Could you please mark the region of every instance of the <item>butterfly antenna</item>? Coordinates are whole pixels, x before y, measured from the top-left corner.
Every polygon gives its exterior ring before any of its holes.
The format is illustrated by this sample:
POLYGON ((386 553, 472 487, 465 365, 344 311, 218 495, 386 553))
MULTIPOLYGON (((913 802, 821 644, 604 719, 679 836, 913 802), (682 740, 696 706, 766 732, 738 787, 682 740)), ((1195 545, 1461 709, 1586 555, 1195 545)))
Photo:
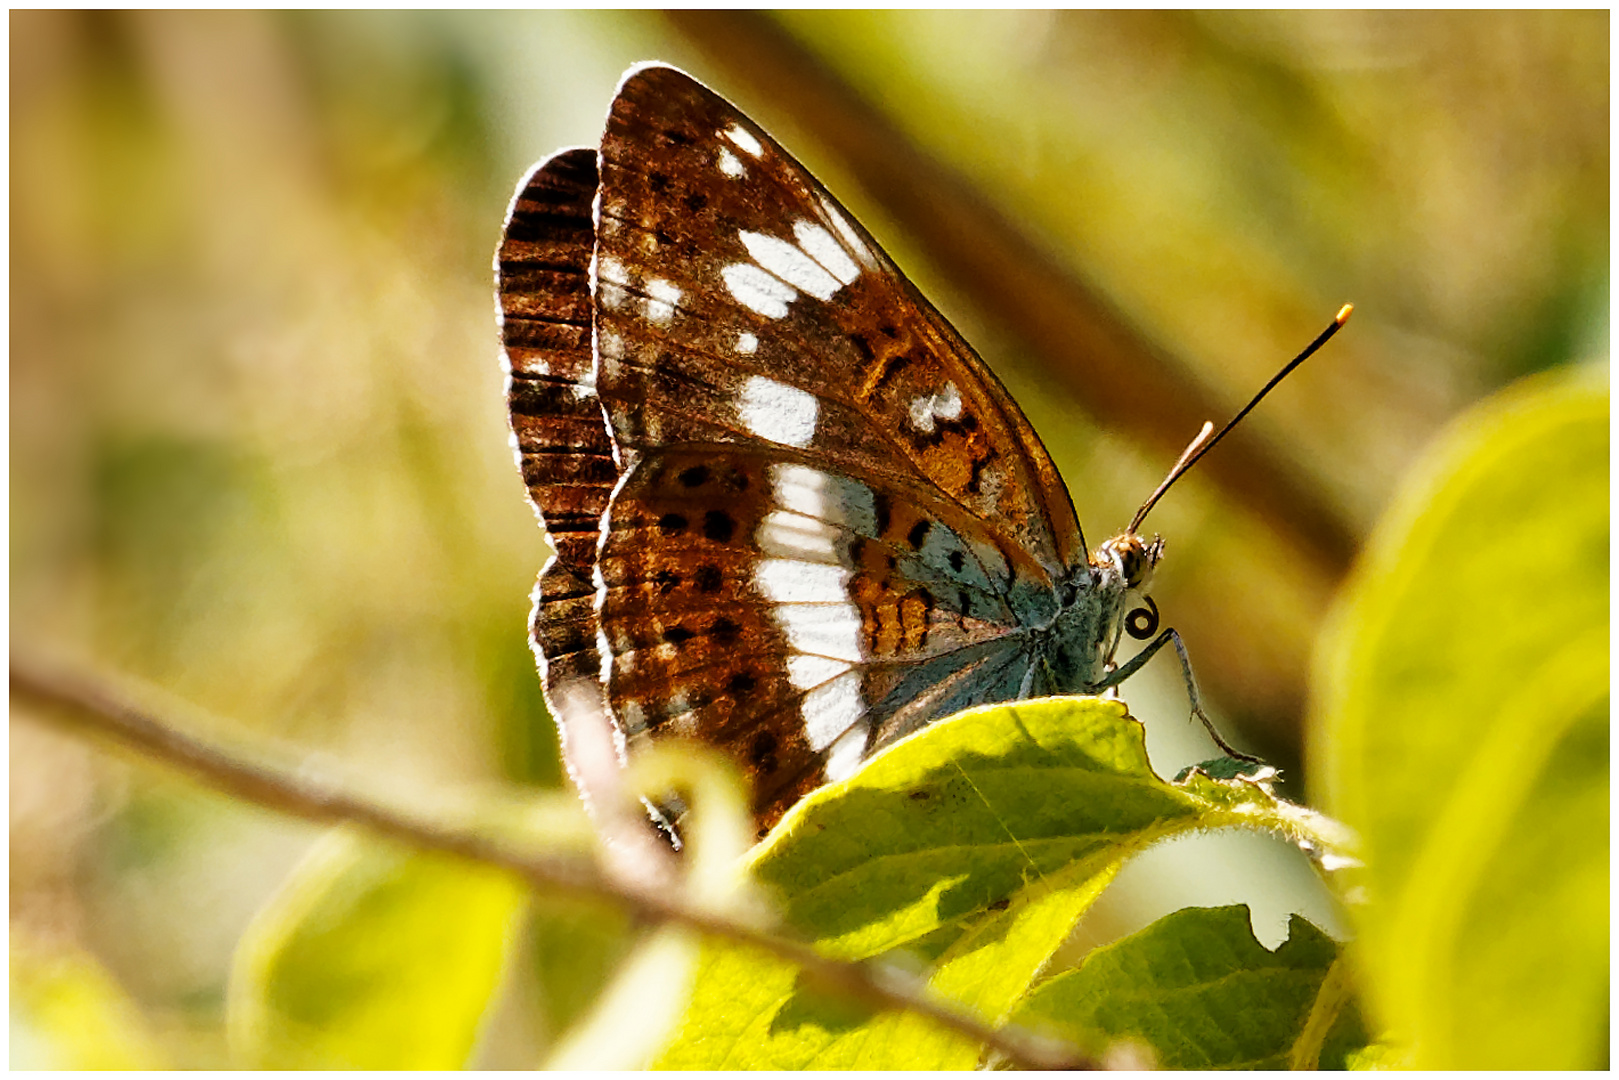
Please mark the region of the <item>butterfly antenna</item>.
POLYGON ((1149 512, 1176 481, 1188 471, 1263 400, 1270 391, 1336 334, 1353 312, 1353 304, 1344 304, 1331 323, 1310 344, 1268 381, 1262 389, 1216 434, 1210 437, 1213 424, 1207 421, 1160 485, 1147 499, 1131 521, 1127 532, 1135 534, 1149 512))

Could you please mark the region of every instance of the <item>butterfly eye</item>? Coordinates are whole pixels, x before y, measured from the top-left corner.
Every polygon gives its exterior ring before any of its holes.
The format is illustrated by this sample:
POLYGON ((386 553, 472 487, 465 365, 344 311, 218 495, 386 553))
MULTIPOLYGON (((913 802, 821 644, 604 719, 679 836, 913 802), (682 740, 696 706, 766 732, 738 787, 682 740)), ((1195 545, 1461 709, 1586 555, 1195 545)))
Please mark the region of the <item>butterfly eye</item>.
POLYGON ((1118 549, 1120 571, 1128 587, 1137 588, 1142 584, 1150 567, 1146 553, 1137 541, 1127 544, 1121 544, 1118 549))
POLYGON ((1160 621, 1158 609, 1150 597, 1143 597, 1146 606, 1134 609, 1126 616, 1126 629, 1130 636, 1138 640, 1145 640, 1157 632, 1160 621))

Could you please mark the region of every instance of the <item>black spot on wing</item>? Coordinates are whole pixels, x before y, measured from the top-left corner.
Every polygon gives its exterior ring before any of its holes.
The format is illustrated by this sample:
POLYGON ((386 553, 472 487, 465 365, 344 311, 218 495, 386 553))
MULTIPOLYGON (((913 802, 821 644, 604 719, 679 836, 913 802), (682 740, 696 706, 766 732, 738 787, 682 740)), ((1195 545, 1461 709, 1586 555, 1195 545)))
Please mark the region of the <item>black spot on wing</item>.
POLYGON ((699 591, 706 593, 718 592, 723 583, 723 576, 718 566, 711 564, 704 564, 699 566, 694 575, 694 581, 699 591))
POLYGON ((729 617, 721 616, 710 625, 708 633, 719 646, 730 646, 735 644, 739 638, 741 631, 741 626, 729 617))
POLYGON ((711 510, 704 514, 703 525, 703 533, 706 538, 717 543, 726 543, 730 541, 736 530, 736 521, 728 512, 717 510, 711 510))

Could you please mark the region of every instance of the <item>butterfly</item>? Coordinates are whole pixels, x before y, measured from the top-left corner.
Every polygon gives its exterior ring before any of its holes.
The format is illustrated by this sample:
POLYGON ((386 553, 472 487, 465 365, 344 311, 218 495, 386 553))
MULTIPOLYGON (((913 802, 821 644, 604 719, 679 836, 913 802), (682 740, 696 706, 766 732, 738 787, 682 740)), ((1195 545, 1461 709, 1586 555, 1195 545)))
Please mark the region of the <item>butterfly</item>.
MULTIPOLYGON (((1200 717, 1184 649, 1145 594, 1164 545, 1130 529, 1089 549, 1062 476, 1021 410, 988 367, 823 186, 755 122, 681 70, 647 63, 621 79, 599 147, 565 149, 538 163, 518 186, 495 260, 513 447, 530 497, 555 549, 535 588, 531 637, 570 771, 589 801, 593 759, 625 758, 653 740, 683 736, 725 749, 747 772, 761 834, 811 789, 849 776, 867 757, 922 727, 971 706, 1051 694, 1095 694, 1116 686, 1167 643, 1175 643, 1200 717), (1127 663, 1113 660, 1124 635, 1151 642, 1127 663)), ((672 837, 682 805, 672 797, 647 804, 672 837)))

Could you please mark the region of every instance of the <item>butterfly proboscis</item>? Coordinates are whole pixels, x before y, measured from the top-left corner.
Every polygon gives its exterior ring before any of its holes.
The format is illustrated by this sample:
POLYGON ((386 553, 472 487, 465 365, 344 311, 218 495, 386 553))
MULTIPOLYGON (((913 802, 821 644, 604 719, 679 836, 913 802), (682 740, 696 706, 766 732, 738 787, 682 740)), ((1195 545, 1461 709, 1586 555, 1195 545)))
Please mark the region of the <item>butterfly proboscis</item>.
MULTIPOLYGON (((1142 504, 1124 533, 1103 545, 1103 551, 1113 548, 1120 553, 1126 579, 1144 584, 1161 551, 1163 542, 1156 537, 1148 544, 1137 533, 1147 515, 1167 491, 1259 404, 1274 388, 1337 333, 1353 312, 1353 304, 1344 304, 1328 326, 1296 356, 1282 367, 1215 435, 1212 422, 1206 422, 1159 485, 1142 504)), ((1252 764, 1260 764, 1262 760, 1231 747, 1204 712, 1184 644, 1176 630, 1167 629, 1125 666, 1132 674, 1166 643, 1173 642, 1179 657, 1193 715, 1199 719, 1216 745, 1229 757, 1252 764)), ((1157 607, 1149 596, 1142 595, 1143 606, 1130 609, 1124 620, 1125 631, 1134 639, 1147 640, 1157 634, 1160 618, 1157 607)))

